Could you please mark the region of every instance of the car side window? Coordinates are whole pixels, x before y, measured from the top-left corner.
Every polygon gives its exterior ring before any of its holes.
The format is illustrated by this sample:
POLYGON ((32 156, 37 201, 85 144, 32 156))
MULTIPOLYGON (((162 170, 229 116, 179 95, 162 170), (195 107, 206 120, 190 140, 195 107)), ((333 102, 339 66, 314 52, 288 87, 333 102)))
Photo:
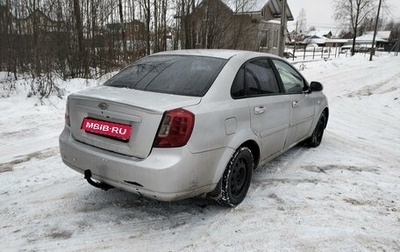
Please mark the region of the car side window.
POLYGON ((280 93, 279 85, 276 79, 272 68, 268 60, 264 59, 261 59, 248 62, 243 66, 241 67, 236 76, 231 89, 231 94, 233 98, 237 98, 275 94, 280 93))
POLYGON ((239 70, 235 78, 231 88, 231 94, 232 98, 236 99, 245 97, 244 77, 244 67, 242 66, 239 70))
POLYGON ((292 67, 288 64, 280 60, 276 60, 274 59, 272 60, 281 78, 284 87, 287 94, 300 94, 303 92, 304 88, 304 80, 300 74, 292 67))

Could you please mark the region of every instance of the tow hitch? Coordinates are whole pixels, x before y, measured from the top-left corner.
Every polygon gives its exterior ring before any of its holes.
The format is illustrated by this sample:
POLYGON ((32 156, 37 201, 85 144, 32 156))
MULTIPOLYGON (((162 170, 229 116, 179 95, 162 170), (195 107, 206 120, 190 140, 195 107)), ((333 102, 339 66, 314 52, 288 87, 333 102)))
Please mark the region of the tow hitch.
POLYGON ((103 182, 98 182, 91 180, 92 174, 90 170, 85 170, 84 173, 84 177, 90 185, 95 186, 93 187, 99 188, 106 191, 110 189, 114 188, 114 187, 103 182))

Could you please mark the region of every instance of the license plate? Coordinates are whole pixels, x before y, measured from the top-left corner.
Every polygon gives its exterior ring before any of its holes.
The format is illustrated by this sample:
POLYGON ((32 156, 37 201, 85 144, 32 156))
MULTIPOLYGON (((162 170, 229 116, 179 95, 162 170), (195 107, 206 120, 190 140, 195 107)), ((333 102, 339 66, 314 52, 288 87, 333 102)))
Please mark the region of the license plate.
POLYGON ((83 130, 91 133, 110 137, 119 139, 124 141, 129 140, 131 133, 131 126, 129 125, 111 122, 93 119, 91 118, 84 118, 81 128, 83 130))

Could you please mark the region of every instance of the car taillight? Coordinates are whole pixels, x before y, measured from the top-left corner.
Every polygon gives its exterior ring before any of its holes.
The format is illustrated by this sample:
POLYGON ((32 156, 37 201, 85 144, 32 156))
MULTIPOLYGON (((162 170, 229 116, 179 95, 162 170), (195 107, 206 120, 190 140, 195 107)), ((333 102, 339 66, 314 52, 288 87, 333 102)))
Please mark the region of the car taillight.
POLYGON ((65 113, 65 123, 69 126, 71 126, 70 121, 69 110, 69 106, 68 97, 67 99, 65 113))
POLYGON ((164 114, 162 122, 158 131, 157 136, 155 140, 154 147, 180 147, 186 145, 191 135, 193 129, 195 118, 194 114, 181 108, 177 109, 168 111, 164 114))

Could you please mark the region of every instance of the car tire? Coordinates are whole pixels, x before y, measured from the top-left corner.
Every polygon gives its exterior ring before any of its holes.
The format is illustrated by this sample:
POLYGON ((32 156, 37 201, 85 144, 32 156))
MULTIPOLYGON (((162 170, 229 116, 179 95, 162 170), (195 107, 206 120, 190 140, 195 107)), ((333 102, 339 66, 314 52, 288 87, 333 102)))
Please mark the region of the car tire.
POLYGON ((244 199, 250 186, 253 171, 254 167, 254 161, 253 156, 251 150, 247 147, 240 147, 234 154, 230 160, 228 164, 221 180, 221 193, 218 202, 222 205, 227 206, 234 207, 241 203, 244 199))
POLYGON ((326 127, 326 120, 327 122, 326 114, 327 113, 323 112, 320 117, 314 130, 310 138, 308 138, 305 142, 307 146, 311 147, 315 147, 319 146, 322 140, 323 135, 325 127, 326 127))

